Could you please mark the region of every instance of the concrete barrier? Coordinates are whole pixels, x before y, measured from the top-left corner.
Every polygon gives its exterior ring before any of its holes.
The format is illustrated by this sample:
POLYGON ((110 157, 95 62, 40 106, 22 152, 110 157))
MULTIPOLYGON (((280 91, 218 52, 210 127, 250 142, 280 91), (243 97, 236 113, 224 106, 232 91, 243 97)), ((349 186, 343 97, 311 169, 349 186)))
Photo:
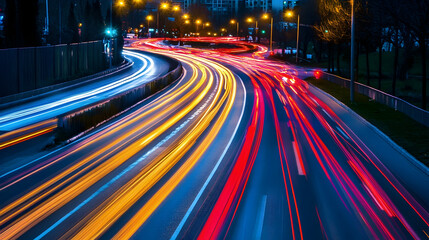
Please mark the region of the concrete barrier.
POLYGON ((58 124, 55 141, 57 142, 66 141, 71 141, 107 121, 126 111, 146 98, 164 88, 176 80, 181 76, 183 71, 182 66, 179 61, 175 61, 175 65, 173 69, 166 74, 150 82, 141 85, 137 87, 113 96, 108 99, 102 100, 93 104, 68 112, 57 117, 58 121, 58 124))

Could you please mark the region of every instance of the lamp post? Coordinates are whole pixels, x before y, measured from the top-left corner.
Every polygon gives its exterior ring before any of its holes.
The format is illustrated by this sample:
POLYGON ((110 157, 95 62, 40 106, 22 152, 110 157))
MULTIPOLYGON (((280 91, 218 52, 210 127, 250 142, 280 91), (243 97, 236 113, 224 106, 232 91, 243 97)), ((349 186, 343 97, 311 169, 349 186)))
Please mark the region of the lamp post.
POLYGON ((147 29, 148 37, 149 39, 150 37, 150 31, 149 33, 150 22, 153 18, 152 15, 148 15, 146 18, 147 22, 147 26, 148 30, 147 29))
POLYGON ((201 24, 201 20, 199 19, 198 19, 195 21, 196 25, 196 34, 198 34, 198 25, 201 24))
MULTIPOLYGON (((270 51, 271 53, 272 51, 272 45, 273 29, 273 18, 271 15, 270 24, 270 49, 269 47, 270 51)), ((263 17, 264 19, 268 19, 269 17, 269 15, 268 14, 264 14, 263 17)))
MULTIPOLYGON (((255 42, 257 36, 258 30, 258 22, 259 21, 255 20, 255 39, 253 41, 255 42)), ((253 18, 249 18, 251 17, 247 18, 247 22, 252 23, 253 22, 253 18)))
MULTIPOLYGON (((297 14, 297 33, 296 50, 296 63, 298 63, 299 51, 299 42, 300 26, 300 16, 301 15, 297 14)), ((292 11, 287 11, 286 14, 286 16, 290 18, 291 17, 294 15, 292 11)))
POLYGON ((237 36, 237 40, 239 40, 239 22, 233 19, 233 20, 230 21, 230 24, 236 24, 236 30, 237 36))
POLYGON ((162 4, 158 7, 157 16, 157 29, 158 35, 160 31, 159 32, 159 27, 160 9, 164 10, 168 9, 169 5, 168 3, 160 3, 162 4))
POLYGON ((354 5, 354 0, 351 0, 351 72, 350 91, 350 100, 353 104, 354 100, 354 88, 355 76, 354 72, 355 68, 355 31, 354 12, 355 12, 354 5))

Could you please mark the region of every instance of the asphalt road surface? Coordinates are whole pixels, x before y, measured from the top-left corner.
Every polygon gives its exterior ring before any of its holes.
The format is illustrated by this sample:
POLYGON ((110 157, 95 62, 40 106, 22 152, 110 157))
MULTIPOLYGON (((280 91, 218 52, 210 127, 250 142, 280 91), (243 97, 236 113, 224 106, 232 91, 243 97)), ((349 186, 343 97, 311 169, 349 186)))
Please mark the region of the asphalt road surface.
POLYGON ((18 238, 29 239, 57 239, 61 238, 88 239, 100 238, 107 239, 195 239, 375 239, 379 238, 404 239, 423 239, 429 236, 429 214, 428 169, 418 163, 362 120, 327 95, 288 73, 287 66, 261 58, 266 50, 262 48, 251 56, 231 55, 220 50, 214 51, 166 47, 155 39, 132 43, 130 51, 143 50, 155 52, 175 58, 182 62, 185 71, 181 79, 125 114, 105 124, 74 142, 51 150, 44 155, 36 158, 28 157, 28 165, 1 171, 0 180, 0 239, 18 238))

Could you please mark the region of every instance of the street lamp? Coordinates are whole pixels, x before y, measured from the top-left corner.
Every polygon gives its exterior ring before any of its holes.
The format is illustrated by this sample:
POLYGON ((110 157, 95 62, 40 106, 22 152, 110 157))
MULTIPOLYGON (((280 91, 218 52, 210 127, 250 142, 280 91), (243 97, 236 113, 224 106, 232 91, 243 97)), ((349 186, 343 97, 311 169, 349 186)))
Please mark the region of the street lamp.
POLYGON ((273 17, 266 13, 261 17, 264 19, 269 19, 270 17, 270 52, 274 51, 272 49, 272 45, 273 29, 273 17))
POLYGON ((354 72, 355 64, 355 26, 354 17, 355 13, 354 4, 354 0, 351 0, 351 75, 350 80, 351 78, 350 85, 350 100, 353 104, 354 100, 354 88, 355 76, 354 72))
POLYGON ((257 41, 255 41, 258 33, 258 23, 257 19, 254 20, 253 18, 249 17, 248 19, 247 17, 247 22, 249 23, 253 23, 251 22, 255 21, 255 39, 252 40, 255 42, 257 41))
POLYGON ((196 25, 196 32, 198 36, 198 25, 202 23, 203 22, 199 19, 198 19, 195 21, 196 25))
POLYGON ((230 21, 230 24, 236 24, 237 38, 238 41, 239 39, 239 22, 233 19, 230 21))
POLYGON ((147 15, 149 16, 146 16, 148 32, 148 39, 150 36, 149 28, 150 26, 150 21, 154 20, 153 19, 153 16, 151 15, 147 15))
POLYGON ((175 12, 176 12, 180 10, 180 7, 176 5, 177 6, 173 6, 172 10, 175 12))
POLYGON ((168 9, 169 5, 168 3, 162 3, 161 5, 161 9, 165 9, 164 10, 168 9))
MULTIPOLYGON (((298 63, 299 51, 299 41, 300 25, 300 16, 301 15, 297 14, 297 34, 296 51, 296 63, 298 63)), ((286 16, 290 18, 294 16, 293 12, 290 10, 286 12, 286 16)))
POLYGON ((160 19, 159 15, 160 9, 165 10, 167 10, 169 8, 169 4, 166 2, 163 3, 162 2, 158 8, 157 15, 157 32, 159 35, 159 17, 160 19))

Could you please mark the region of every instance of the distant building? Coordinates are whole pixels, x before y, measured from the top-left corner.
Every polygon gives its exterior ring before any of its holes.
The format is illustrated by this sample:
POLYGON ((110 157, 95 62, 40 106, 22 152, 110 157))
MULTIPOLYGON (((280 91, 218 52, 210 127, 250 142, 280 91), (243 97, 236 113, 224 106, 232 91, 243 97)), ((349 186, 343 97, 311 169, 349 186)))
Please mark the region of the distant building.
POLYGON ((248 9, 260 9, 264 12, 278 12, 288 8, 293 8, 297 5, 298 5, 300 0, 242 0, 245 1, 245 8, 248 9))

